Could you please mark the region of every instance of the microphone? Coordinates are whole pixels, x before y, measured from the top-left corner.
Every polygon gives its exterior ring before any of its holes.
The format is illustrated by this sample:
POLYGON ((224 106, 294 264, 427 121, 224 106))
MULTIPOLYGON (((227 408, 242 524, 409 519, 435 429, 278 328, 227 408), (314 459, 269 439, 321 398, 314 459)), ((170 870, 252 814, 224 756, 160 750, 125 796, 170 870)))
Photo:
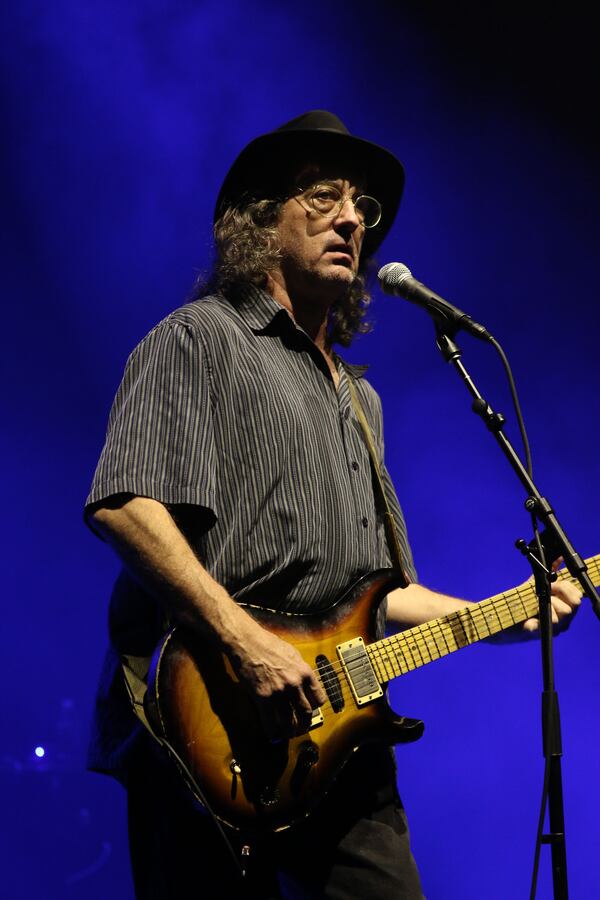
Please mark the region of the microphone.
POLYGON ((468 315, 432 291, 413 277, 411 271, 402 263, 393 262, 385 265, 378 271, 378 278, 380 286, 384 293, 399 296, 426 309, 439 325, 450 329, 452 335, 462 329, 477 338, 488 342, 494 340, 492 336, 483 325, 476 322, 468 315))

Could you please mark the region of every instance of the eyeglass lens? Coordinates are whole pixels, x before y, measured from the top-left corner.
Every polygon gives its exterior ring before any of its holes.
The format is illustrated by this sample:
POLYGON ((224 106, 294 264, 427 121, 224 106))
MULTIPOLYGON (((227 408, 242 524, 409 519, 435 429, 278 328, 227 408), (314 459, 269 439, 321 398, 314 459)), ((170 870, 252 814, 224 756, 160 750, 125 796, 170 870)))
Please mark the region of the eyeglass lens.
POLYGON ((366 228, 377 225, 381 217, 381 206, 377 200, 367 195, 361 195, 354 199, 345 197, 334 185, 315 185, 307 194, 306 199, 315 211, 324 216, 333 217, 338 215, 346 199, 352 199, 357 215, 366 228))

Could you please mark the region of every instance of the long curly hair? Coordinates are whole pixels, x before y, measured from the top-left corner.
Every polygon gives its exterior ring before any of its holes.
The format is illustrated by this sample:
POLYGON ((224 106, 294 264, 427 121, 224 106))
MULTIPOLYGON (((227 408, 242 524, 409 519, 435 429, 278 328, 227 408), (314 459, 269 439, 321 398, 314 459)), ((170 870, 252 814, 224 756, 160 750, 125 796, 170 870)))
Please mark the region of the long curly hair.
MULTIPOLYGON (((190 299, 198 299, 207 292, 216 291, 233 295, 237 285, 250 283, 263 288, 267 285, 267 275, 281 262, 281 251, 279 246, 277 225, 281 208, 286 198, 257 200, 248 198, 234 206, 227 207, 216 221, 214 227, 214 238, 216 257, 212 270, 208 278, 200 277, 194 286, 190 299)), ((360 261, 357 275, 347 292, 331 306, 329 315, 328 332, 329 341, 347 347, 356 335, 370 331, 372 326, 365 318, 372 297, 368 285, 374 270, 374 263, 369 257, 360 261)))

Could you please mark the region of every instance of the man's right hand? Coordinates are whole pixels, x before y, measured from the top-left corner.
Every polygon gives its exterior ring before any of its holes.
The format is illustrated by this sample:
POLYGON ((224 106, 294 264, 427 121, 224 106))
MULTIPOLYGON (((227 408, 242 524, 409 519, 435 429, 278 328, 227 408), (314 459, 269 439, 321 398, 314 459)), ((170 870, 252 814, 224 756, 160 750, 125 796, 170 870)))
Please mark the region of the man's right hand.
POLYGON ((326 695, 318 675, 308 665, 294 646, 268 631, 253 621, 245 635, 242 649, 238 647, 232 657, 232 663, 238 676, 248 689, 255 700, 266 733, 270 741, 283 740, 307 732, 311 724, 313 710, 325 703, 326 695))

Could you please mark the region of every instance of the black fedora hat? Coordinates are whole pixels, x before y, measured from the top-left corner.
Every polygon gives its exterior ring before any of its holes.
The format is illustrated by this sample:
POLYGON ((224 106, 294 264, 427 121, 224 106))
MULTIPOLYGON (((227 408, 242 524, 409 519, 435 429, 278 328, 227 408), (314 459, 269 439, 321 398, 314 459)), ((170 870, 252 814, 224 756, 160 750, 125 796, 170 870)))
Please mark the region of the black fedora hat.
POLYGON ((401 199, 405 178, 403 165, 391 152, 374 143, 352 135, 337 116, 327 110, 312 110, 253 140, 242 150, 227 173, 218 196, 215 208, 215 221, 226 207, 235 205, 245 197, 257 199, 276 195, 277 190, 289 186, 289 179, 303 162, 321 162, 349 164, 366 179, 365 190, 377 198, 382 206, 382 217, 378 227, 365 231, 364 252, 368 255, 372 254, 382 242, 392 225, 401 199))

